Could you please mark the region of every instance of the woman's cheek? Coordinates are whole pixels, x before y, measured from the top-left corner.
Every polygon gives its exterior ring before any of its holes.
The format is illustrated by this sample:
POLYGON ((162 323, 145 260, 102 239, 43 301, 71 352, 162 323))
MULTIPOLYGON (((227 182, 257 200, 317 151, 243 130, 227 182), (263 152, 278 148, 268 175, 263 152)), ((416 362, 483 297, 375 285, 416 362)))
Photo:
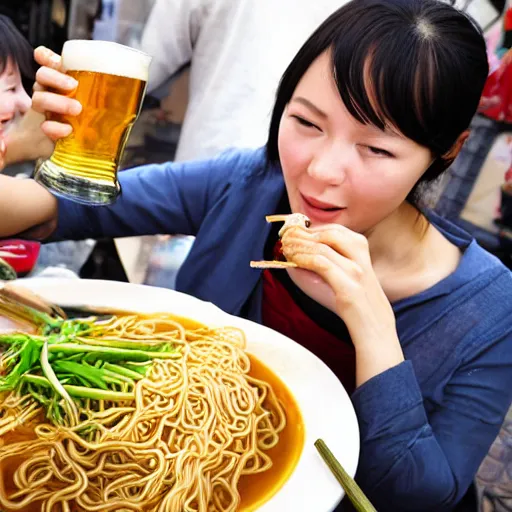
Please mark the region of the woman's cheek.
POLYGON ((14 109, 15 111, 14 103, 10 96, 12 95, 0 94, 0 120, 3 121, 11 119, 14 115, 14 109))
POLYGON ((295 130, 288 122, 286 125, 281 128, 279 139, 279 151, 281 163, 286 176, 300 174, 301 170, 307 167, 311 151, 310 142, 305 139, 295 132, 295 130))
POLYGON ((352 176, 351 183, 351 191, 352 201, 356 200, 366 204, 371 209, 377 209, 382 206, 385 209, 391 208, 392 210, 399 206, 406 198, 414 183, 410 184, 398 179, 387 179, 386 173, 380 173, 370 174, 368 173, 364 175, 359 175, 352 176))

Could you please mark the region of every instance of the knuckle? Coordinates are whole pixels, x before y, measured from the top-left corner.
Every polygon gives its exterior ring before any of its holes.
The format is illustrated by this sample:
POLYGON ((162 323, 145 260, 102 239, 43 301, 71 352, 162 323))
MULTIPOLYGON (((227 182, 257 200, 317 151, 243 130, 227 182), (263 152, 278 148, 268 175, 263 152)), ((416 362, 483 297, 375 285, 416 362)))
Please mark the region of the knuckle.
POLYGON ((284 246, 290 238, 290 229, 289 229, 285 231, 281 237, 281 241, 283 245, 284 246))
POLYGON ((289 258, 294 254, 294 252, 292 248, 288 246, 284 246, 283 244, 282 251, 283 255, 288 259, 289 258))
POLYGON ((349 293, 341 293, 337 295, 336 296, 336 303, 338 307, 346 308, 352 306, 356 305, 357 300, 356 300, 355 296, 349 293))
POLYGON ((332 251, 332 249, 326 245, 323 245, 323 244, 319 246, 318 250, 318 254, 323 257, 328 258, 332 251))
POLYGON ((321 254, 317 254, 312 256, 312 260, 315 267, 320 271, 328 271, 331 265, 330 261, 325 255, 321 254))
POLYGON ((355 237, 356 242, 359 247, 363 249, 365 249, 369 247, 369 243, 367 238, 364 235, 357 233, 355 237))
POLYGON ((358 265, 353 265, 351 271, 353 279, 359 283, 363 281, 364 276, 364 272, 362 268, 358 265))
POLYGON ((305 230, 302 226, 292 226, 288 228, 287 228, 283 234, 282 239, 293 237, 297 238, 298 237, 302 237, 305 230))
POLYGON ((34 90, 32 97, 32 107, 35 111, 36 110, 40 107, 41 103, 41 95, 42 91, 38 90, 34 90))
POLYGON ((304 252, 306 251, 301 250, 300 246, 294 243, 289 243, 287 244, 283 243, 282 247, 282 251, 286 258, 289 258, 293 256, 298 253, 304 252))

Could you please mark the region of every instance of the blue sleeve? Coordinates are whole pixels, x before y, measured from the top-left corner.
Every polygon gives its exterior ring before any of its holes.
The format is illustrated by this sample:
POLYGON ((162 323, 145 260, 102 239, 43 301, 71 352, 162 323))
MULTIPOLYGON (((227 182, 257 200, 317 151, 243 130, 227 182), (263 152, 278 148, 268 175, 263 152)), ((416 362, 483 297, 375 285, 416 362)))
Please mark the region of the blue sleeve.
POLYGON ((499 431, 512 399, 512 334, 509 327, 506 334, 502 334, 495 337, 493 343, 487 344, 484 352, 461 365, 427 413, 420 388, 411 362, 407 361, 375 377, 356 390, 352 398, 360 422, 361 442, 361 460, 356 478, 378 510, 407 511, 447 511, 452 509, 465 493, 499 431))
POLYGON ((204 218, 208 212, 229 188, 231 178, 237 174, 240 158, 240 152, 231 151, 211 160, 149 165, 121 172, 119 176, 122 192, 116 203, 110 206, 94 207, 85 206, 63 199, 59 199, 57 228, 52 236, 52 240, 75 240, 89 238, 116 237, 162 234, 177 234, 196 235, 204 218))

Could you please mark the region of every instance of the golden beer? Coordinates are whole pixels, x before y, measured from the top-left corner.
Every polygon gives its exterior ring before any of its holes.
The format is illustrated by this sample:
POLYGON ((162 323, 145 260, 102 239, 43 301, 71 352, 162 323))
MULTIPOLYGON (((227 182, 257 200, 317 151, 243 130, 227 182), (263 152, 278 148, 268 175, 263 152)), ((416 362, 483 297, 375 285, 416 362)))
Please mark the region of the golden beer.
POLYGON ((36 180, 56 194, 82 203, 99 205, 113 203, 120 192, 117 172, 131 129, 139 114, 145 93, 148 76, 150 57, 139 51, 112 42, 75 40, 66 42, 62 53, 63 67, 67 74, 78 80, 78 87, 71 95, 82 104, 83 110, 79 116, 52 115, 50 119, 70 124, 74 130, 71 135, 58 141, 51 157, 40 165, 36 173, 36 180))

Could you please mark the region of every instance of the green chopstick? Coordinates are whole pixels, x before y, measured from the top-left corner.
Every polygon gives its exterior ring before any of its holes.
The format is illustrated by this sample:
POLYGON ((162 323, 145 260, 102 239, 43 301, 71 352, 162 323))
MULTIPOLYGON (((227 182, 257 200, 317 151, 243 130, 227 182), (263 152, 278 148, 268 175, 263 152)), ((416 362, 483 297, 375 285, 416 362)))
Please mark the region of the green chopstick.
POLYGON ((344 469, 322 439, 318 439, 314 444, 323 459, 344 490, 346 494, 358 512, 377 512, 371 503, 357 484, 344 469))

